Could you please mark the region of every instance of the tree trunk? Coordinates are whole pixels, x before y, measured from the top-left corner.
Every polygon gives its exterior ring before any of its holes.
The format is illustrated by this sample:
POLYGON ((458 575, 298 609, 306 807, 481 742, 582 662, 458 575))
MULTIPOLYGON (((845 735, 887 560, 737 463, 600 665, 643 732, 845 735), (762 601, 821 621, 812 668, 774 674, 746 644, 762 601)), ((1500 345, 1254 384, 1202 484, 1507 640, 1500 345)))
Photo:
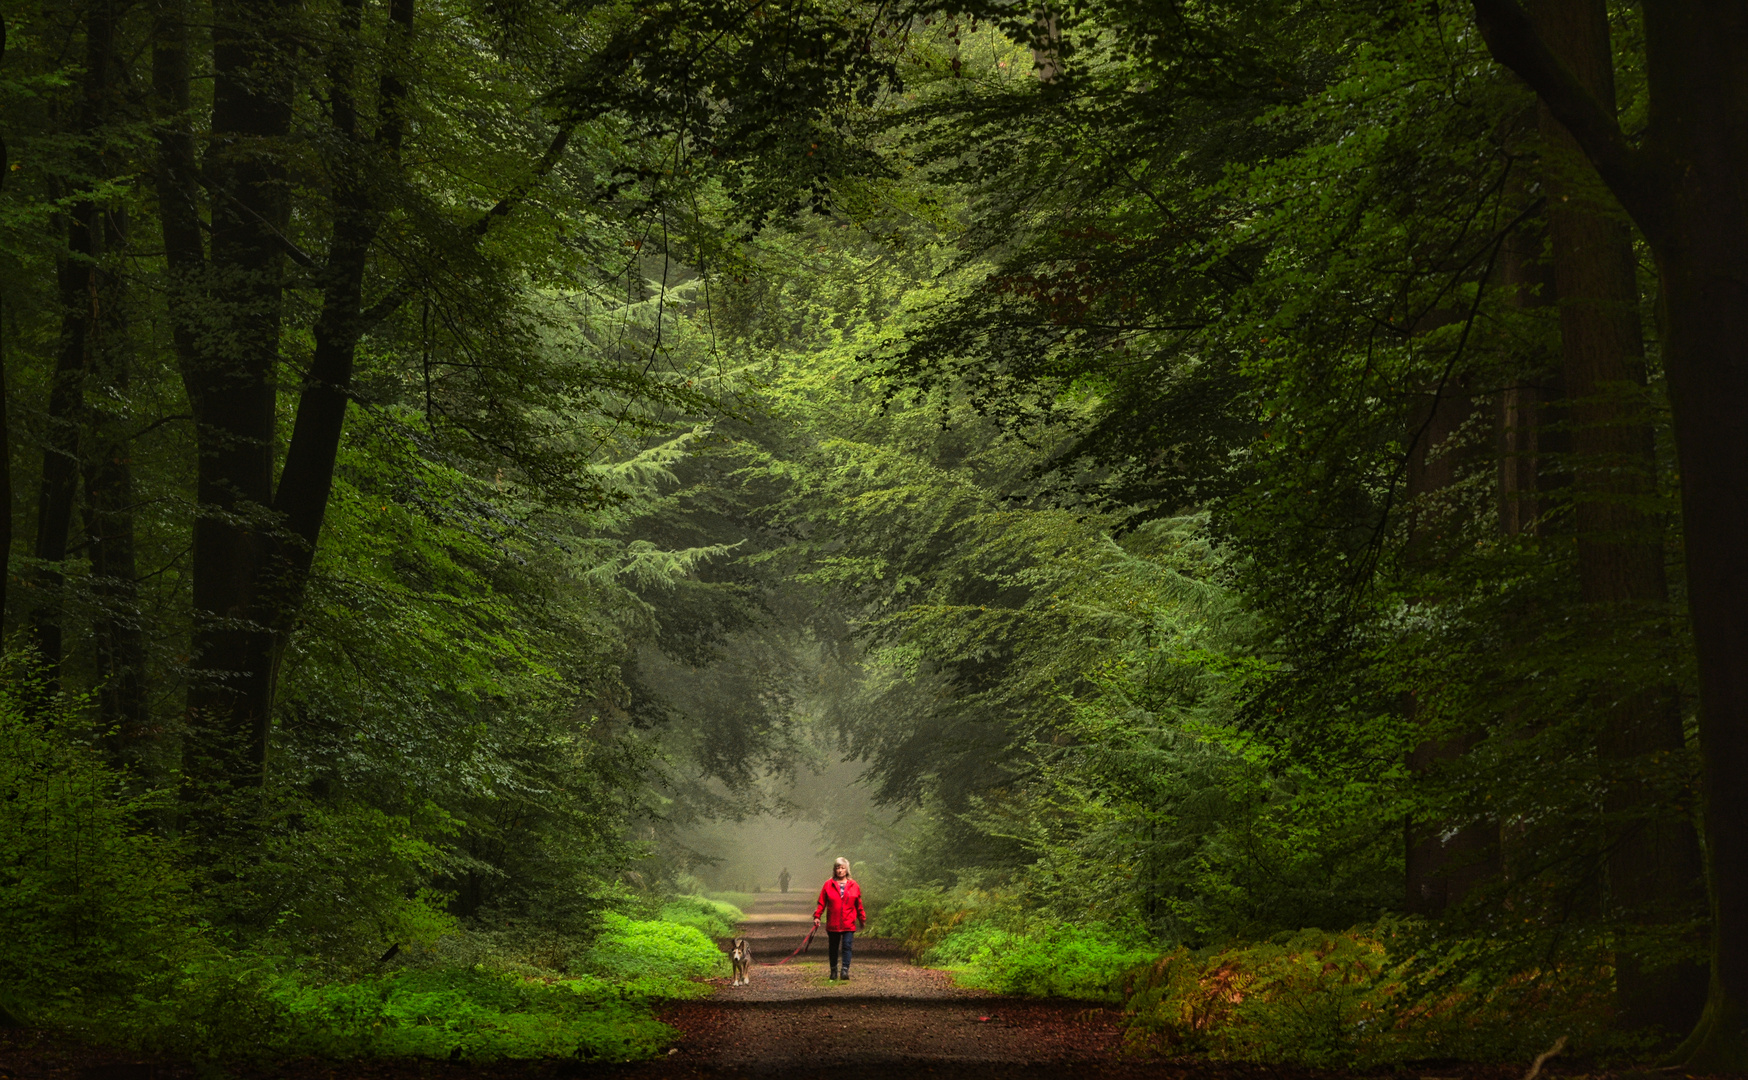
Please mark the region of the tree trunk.
MULTIPOLYGON (((4 649, 4 635, 7 595, 10 576, 10 558, 13 535, 13 514, 9 414, 7 403, 7 376, 4 317, 4 304, 0 301, 0 649, 4 649)), ((5 141, 0 137, 0 188, 8 171, 8 155, 5 141)), ((5 20, 0 16, 0 59, 4 56, 6 31, 5 20)))
POLYGON ((1058 14, 1047 6, 1040 6, 1034 10, 1034 37, 1031 48, 1034 73, 1040 82, 1046 85, 1052 83, 1062 70, 1061 35, 1058 14))
MULTIPOLYGON (((1713 237, 1696 239, 1688 249, 1660 260, 1666 330, 1664 353, 1676 412, 1691 614, 1700 670, 1705 835, 1713 922, 1712 969, 1705 1013, 1683 1049, 1682 1061, 1689 1070, 1748 1071, 1748 786, 1742 779, 1748 775, 1748 560, 1744 560, 1740 539, 1748 533, 1748 329, 1748 216, 1737 170, 1727 184, 1719 178, 1687 208, 1695 235, 1715 227, 1713 237), (1703 210, 1708 207, 1731 212, 1720 229, 1703 210)), ((1748 160, 1739 160, 1738 170, 1748 170, 1748 160)))
POLYGON ((1537 534, 1542 509, 1539 472, 1543 405, 1539 387, 1532 382, 1521 379, 1499 392, 1497 426, 1499 437, 1498 513, 1500 530, 1507 535, 1537 534))
POLYGON ((1748 1070, 1748 785, 1742 782, 1748 771, 1748 566, 1740 542, 1748 532, 1748 287, 1748 133, 1741 112, 1748 99, 1748 7, 1723 0, 1705 2, 1645 8, 1654 136, 1645 150, 1664 162, 1673 190, 1667 229, 1647 230, 1660 270, 1664 365, 1671 390, 1680 467, 1690 606, 1700 677, 1704 808, 1713 926, 1711 988, 1703 1017, 1683 1049, 1688 1069, 1748 1070))
MULTIPOLYGON (((144 722, 140 666, 143 650, 137 620, 131 480, 117 401, 125 396, 131 365, 124 276, 117 263, 125 256, 126 212, 113 205, 82 200, 69 218, 69 257, 61 272, 61 297, 64 307, 62 344, 50 404, 51 428, 38 531, 38 556, 60 562, 68 554, 72 515, 81 469, 84 474, 87 502, 82 546, 91 558, 101 725, 107 730, 135 732, 144 722), (84 384, 116 391, 85 401, 84 384)), ((83 162, 89 184, 122 174, 127 168, 109 153, 108 128, 124 115, 120 62, 115 45, 119 0, 89 0, 85 10, 85 68, 79 126, 90 145, 83 162)), ((62 649, 61 606, 52 594, 36 619, 38 644, 53 673, 59 666, 62 649)))
MULTIPOLYGON (((333 49, 329 73, 331 118, 348 158, 335 170, 339 178, 332 198, 333 220, 326 263, 321 272, 322 304, 315 328, 312 363, 300 393, 292 435, 274 501, 274 512, 284 526, 264 555, 257 618, 271 631, 264 650, 252 656, 257 681, 266 688, 268 708, 278 679, 278 665, 303 601, 328 502, 348 405, 357 347, 370 319, 364 308, 363 280, 382 214, 371 191, 382 182, 370 171, 398 169, 404 128, 399 111, 406 92, 394 61, 406 47, 414 19, 414 0, 390 0, 387 58, 376 91, 378 122, 373 137, 362 137, 355 100, 357 74, 348 49, 333 49)), ((341 24, 349 36, 357 37, 362 15, 362 0, 345 0, 341 24)))
MULTIPOLYGON (((1497 479, 1499 528, 1507 536, 1539 534, 1547 478, 1542 475, 1543 455, 1559 446, 1559 436, 1549 441, 1547 401, 1557 396, 1554 358, 1540 344, 1541 313, 1550 311, 1554 303, 1553 271, 1544 256, 1546 229, 1533 217, 1523 222, 1503 240, 1500 252, 1500 277, 1509 311, 1522 313, 1508 329, 1506 347, 1515 353, 1509 364, 1510 378, 1499 394, 1495 424, 1499 467, 1497 479), (1526 353, 1518 353, 1525 340, 1531 342, 1526 353)), ((1534 198, 1525 169, 1515 167, 1510 181, 1513 204, 1529 208, 1534 198)), ((1513 122, 1511 140, 1517 153, 1527 152, 1520 146, 1536 128, 1536 110, 1530 109, 1513 122)))
POLYGON ((1748 126, 1740 121, 1748 95, 1748 8, 1738 0, 1699 0, 1643 6, 1649 122, 1637 147, 1546 43, 1515 0, 1473 0, 1482 33, 1492 53, 1528 81, 1582 149, 1647 238, 1659 267, 1664 367, 1669 381, 1680 470, 1690 614, 1698 659, 1705 838, 1713 925, 1711 978, 1705 1011, 1677 1058, 1690 1071, 1748 1070, 1748 787, 1741 780, 1748 772, 1748 561, 1741 558, 1740 539, 1748 531, 1748 324, 1748 126))
POLYGON ((86 528, 95 610, 93 633, 97 661, 99 716, 117 763, 139 765, 150 741, 143 677, 144 641, 139 619, 132 474, 126 412, 112 403, 125 398, 131 382, 132 344, 127 316, 125 279, 115 268, 126 247, 126 216, 117 210, 105 216, 105 247, 109 257, 99 271, 99 309, 93 324, 93 381, 113 393, 96 397, 89 406, 91 447, 86 466, 86 528))
POLYGON ((64 573, 61 567, 67 556, 80 467, 79 437, 82 420, 83 386, 89 361, 89 340, 93 309, 97 303, 95 280, 96 251, 90 226, 97 212, 92 203, 80 200, 63 220, 68 253, 58 262, 57 279, 62 315, 56 363, 50 382, 33 554, 40 564, 32 574, 32 589, 37 592, 31 618, 33 641, 45 665, 48 691, 58 690, 63 633, 62 628, 64 573))
MULTIPOLYGON (((293 58, 283 54, 289 2, 255 5, 225 0, 214 5, 212 149, 204 165, 212 193, 210 256, 207 267, 177 267, 179 278, 196 278, 204 288, 172 292, 172 300, 201 306, 177 317, 191 349, 179 358, 195 419, 197 450, 197 503, 192 566, 193 644, 188 701, 189 740, 185 745, 185 772, 197 786, 252 787, 262 782, 268 740, 270 687, 264 684, 256 657, 266 651, 270 632, 256 619, 257 572, 264 546, 278 529, 271 512, 273 463, 276 445, 276 394, 287 200, 280 161, 290 124, 293 58)), ((160 192, 160 202, 188 197, 186 190, 160 192)))
MULTIPOLYGON (((13 501, 11 475, 11 445, 7 388, 6 341, 4 320, 5 312, 4 305, 0 302, 0 650, 4 649, 4 636, 7 596, 10 579, 10 558, 13 536, 13 501)), ((0 175, 4 174, 5 156, 0 143, 0 175)))
MULTIPOLYGON (((400 288, 365 308, 364 273, 382 214, 374 193, 383 186, 379 171, 398 168, 404 125, 399 108, 406 92, 400 74, 414 20, 414 0, 390 0, 387 57, 376 87, 377 127, 369 138, 360 135, 350 46, 362 21, 362 0, 342 0, 342 40, 329 50, 329 102, 335 129, 330 239, 326 265, 314 266, 322 296, 311 366, 301 391, 285 464, 272 498, 273 414, 284 205, 274 163, 275 141, 288 132, 290 88, 250 74, 292 67, 272 54, 286 39, 272 28, 292 11, 296 0, 281 0, 251 21, 240 21, 238 0, 221 5, 215 43, 214 133, 232 133, 207 169, 213 191, 211 257, 202 254, 193 139, 173 119, 187 110, 190 71, 185 0, 158 0, 153 82, 160 115, 157 183, 171 270, 172 328, 197 422, 201 509, 195 543, 195 671, 189 695, 189 772, 198 783, 257 784, 262 779, 280 658, 300 607, 325 515, 348 403, 357 345, 364 333, 405 301, 411 290, 400 288), (205 331, 202 315, 222 298, 225 336, 205 331)), ((522 202, 529 186, 523 183, 481 216, 470 230, 477 238, 522 202)), ((576 121, 562 124, 534 171, 536 181, 559 163, 576 121)))
MULTIPOLYGON (((109 317, 105 283, 105 270, 106 208, 87 198, 78 198, 66 219, 67 253, 57 269, 63 320, 56 366, 51 382, 34 554, 44 563, 35 577, 44 593, 33 616, 35 642, 47 666, 50 689, 57 688, 63 648, 64 576, 61 566, 67 557, 81 466, 81 428, 84 422, 84 383, 90 374, 102 322, 109 317)), ((85 50, 81 100, 75 126, 89 146, 82 156, 86 186, 112 174, 103 154, 107 126, 119 116, 114 0, 90 0, 85 11, 85 50)))
MULTIPOLYGON (((1460 903, 1473 889, 1498 878, 1501 871, 1501 845, 1497 825, 1469 824, 1452 831, 1439 822, 1426 823, 1409 820, 1405 829, 1405 859, 1406 911, 1425 916, 1435 916, 1460 903)), ((1422 742, 1408 757, 1409 769, 1417 776, 1427 776, 1443 761, 1455 760, 1470 750, 1477 740, 1467 736, 1422 742)))
MULTIPOLYGON (((1645 374, 1636 269, 1630 229, 1564 127, 1544 107, 1541 127, 1550 154, 1546 175, 1571 445, 1572 483, 1581 602, 1592 609, 1595 628, 1661 611, 1668 603, 1661 520, 1639 508, 1655 493, 1655 440, 1642 403, 1645 374)), ((1652 793, 1632 778, 1652 756, 1684 753, 1686 746, 1674 687, 1615 685, 1598 694, 1610 714, 1598 749, 1617 777, 1608 789, 1610 909, 1621 921, 1647 926, 1687 921, 1703 892, 1703 869, 1693 825, 1680 809, 1659 812, 1652 793)), ((1675 1032, 1689 1028, 1703 1007, 1703 977, 1695 964, 1674 964, 1648 971, 1630 941, 1616 952, 1617 1021, 1625 1027, 1659 1026, 1675 1032)), ((1612 114, 1615 107, 1614 72, 1606 8, 1602 0, 1537 0, 1534 17, 1544 39, 1601 107, 1612 114)))
MULTIPOLYGON (((1435 511, 1428 515, 1428 498, 1457 484, 1460 467, 1471 458, 1469 450, 1454 444, 1462 426, 1476 415, 1476 407, 1460 381, 1439 388, 1423 413, 1414 419, 1418 432, 1407 463, 1406 498, 1411 517, 1406 562, 1427 567, 1440 559, 1436 548, 1439 532, 1458 526, 1435 511)), ((1413 913, 1434 917, 1459 902, 1475 887, 1498 876, 1500 847, 1497 825, 1469 825, 1452 830, 1443 822, 1419 822, 1405 821, 1405 907, 1413 913)), ((1410 771, 1418 777, 1430 776, 1443 762, 1459 758, 1473 746, 1479 735, 1427 738, 1406 758, 1410 771)), ((1420 709, 1412 694, 1407 705, 1411 715, 1420 709)))
MULTIPOLYGON (((1638 507, 1655 494, 1654 436, 1631 389, 1644 386, 1634 262, 1626 226, 1599 213, 1562 208, 1550 212, 1561 313, 1564 379, 1568 394, 1574 512, 1581 603, 1592 609, 1591 626, 1600 629, 1659 613, 1668 604, 1661 522, 1638 507)), ((1609 685, 1598 696, 1610 713, 1598 747, 1602 757, 1620 777, 1610 784, 1605 807, 1617 824, 1610 837, 1609 877, 1610 905, 1617 918, 1646 925, 1684 921, 1703 893, 1703 870, 1697 836, 1682 806, 1658 809, 1650 792, 1631 778, 1657 756, 1680 755, 1686 750, 1678 697, 1673 686, 1609 685)), ((1676 964, 1648 973, 1629 949, 1616 958, 1618 1021, 1628 1027, 1656 1025, 1675 1031, 1688 1029, 1703 1005, 1703 975, 1694 964, 1676 964)))
MULTIPOLYGON (((197 217, 166 223, 167 248, 182 266, 189 316, 179 321, 178 343, 200 434, 200 504, 210 510, 197 522, 195 551, 196 679, 189 692, 190 720, 205 778, 235 784, 259 782, 265 762, 279 660, 300 607, 326 510, 348 403, 357 344, 374 316, 364 308, 363 281, 381 215, 371 191, 381 183, 370 170, 396 167, 404 127, 398 110, 405 91, 397 69, 414 14, 413 0, 390 0, 391 45, 376 91, 378 127, 370 139, 360 136, 352 49, 362 24, 362 0, 342 3, 343 38, 329 52, 329 101, 336 134, 331 234, 326 264, 316 269, 322 297, 311 366, 300 393, 291 439, 276 491, 272 479, 280 267, 285 247, 273 141, 287 132, 289 88, 247 76, 251 63, 270 68, 277 37, 237 21, 239 5, 221 9, 231 28, 216 38, 215 128, 244 136, 208 171, 216 175, 210 260, 202 268, 197 217), (231 340, 214 345, 196 332, 193 304, 213 304, 223 282, 242 283, 224 287, 231 340)), ((168 116, 187 99, 186 33, 167 23, 181 17, 166 7, 161 15, 158 95, 168 116)), ((194 205, 192 146, 181 133, 167 130, 160 136, 159 204, 194 205)))

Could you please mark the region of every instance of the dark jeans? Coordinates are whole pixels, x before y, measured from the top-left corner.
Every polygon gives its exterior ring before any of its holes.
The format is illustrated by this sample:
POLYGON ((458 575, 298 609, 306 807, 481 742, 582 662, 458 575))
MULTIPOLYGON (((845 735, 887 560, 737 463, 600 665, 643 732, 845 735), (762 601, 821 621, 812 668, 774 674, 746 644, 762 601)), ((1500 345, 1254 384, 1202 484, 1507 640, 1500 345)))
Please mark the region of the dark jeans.
POLYGON ((847 975, 850 964, 855 931, 828 931, 828 956, 831 967, 847 975))

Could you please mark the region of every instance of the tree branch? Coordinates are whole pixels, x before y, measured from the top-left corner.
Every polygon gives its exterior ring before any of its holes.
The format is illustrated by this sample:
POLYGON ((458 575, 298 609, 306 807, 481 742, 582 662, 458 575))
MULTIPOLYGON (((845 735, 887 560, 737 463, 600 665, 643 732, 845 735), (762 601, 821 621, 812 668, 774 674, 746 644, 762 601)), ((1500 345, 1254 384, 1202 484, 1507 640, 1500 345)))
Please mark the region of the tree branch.
MULTIPOLYGON (((287 236, 277 227, 226 189, 208 186, 209 192, 220 197, 232 207, 251 218, 266 231, 280 250, 299 266, 318 274, 325 270, 325 265, 306 252, 287 236)), ((212 227, 202 225, 210 233, 212 227)))
MULTIPOLYGON (((579 120, 567 117, 561 124, 530 178, 504 195, 483 215, 468 227, 468 232, 476 238, 484 238, 494 222, 515 210, 535 187, 550 174, 560 161, 579 120)), ((367 334, 396 311, 418 291, 411 282, 403 281, 392 288, 375 303, 361 312, 358 325, 360 334, 367 334)))
POLYGON ((1522 78, 1536 93, 1556 119, 1569 131, 1615 196, 1649 238, 1661 236, 1663 179, 1645 154, 1630 144, 1610 110, 1605 109, 1544 41, 1530 17, 1517 0, 1472 0, 1480 32, 1494 58, 1522 78))
POLYGON ((561 159, 580 118, 572 116, 562 120, 551 142, 529 178, 500 199, 490 210, 472 225, 471 230, 476 236, 484 237, 495 219, 506 215, 518 207, 527 196, 556 166, 561 159))

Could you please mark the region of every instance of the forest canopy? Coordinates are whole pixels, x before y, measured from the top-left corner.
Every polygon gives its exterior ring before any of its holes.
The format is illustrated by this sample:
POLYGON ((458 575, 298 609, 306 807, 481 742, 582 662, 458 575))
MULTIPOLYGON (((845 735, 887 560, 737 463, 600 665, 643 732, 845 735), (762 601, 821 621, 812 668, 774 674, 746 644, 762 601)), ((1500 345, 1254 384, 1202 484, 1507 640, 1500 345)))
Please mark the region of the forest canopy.
POLYGON ((664 1045, 650 1002, 695 993, 735 918, 711 829, 779 813, 859 850, 880 928, 979 986, 1123 1001, 1135 1046, 1316 1065, 1523 1057, 1566 1035, 1586 1054, 1748 1068, 1748 577, 1735 540, 1748 528, 1748 137, 1731 111, 1748 97, 1748 15, 1722 0, 1640 5, 1593 0, 1022 4, 768 0, 476 4, 463 0, 77 0, 0 6, 0 521, 0 927, 0 1020, 208 1057, 242 1052, 638 1058, 664 1045), (441 1032, 411 1018, 427 999, 467 1002, 441 1032), (1258 988, 1214 1008, 1209 972, 1258 988))

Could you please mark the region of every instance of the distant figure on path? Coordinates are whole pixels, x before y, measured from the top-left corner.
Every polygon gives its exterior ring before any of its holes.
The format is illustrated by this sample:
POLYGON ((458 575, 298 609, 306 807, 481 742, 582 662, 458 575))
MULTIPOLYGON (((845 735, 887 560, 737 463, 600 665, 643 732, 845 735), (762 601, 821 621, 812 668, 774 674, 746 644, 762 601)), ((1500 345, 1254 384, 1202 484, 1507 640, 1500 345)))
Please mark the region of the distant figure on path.
POLYGON ((787 894, 791 877, 786 865, 781 871, 778 877, 780 892, 787 894))
POLYGON ((829 944, 830 980, 848 980, 854 932, 867 924, 859 886, 850 876, 850 864, 846 858, 840 857, 834 861, 832 877, 822 886, 813 921, 817 929, 822 913, 826 914, 829 944))

